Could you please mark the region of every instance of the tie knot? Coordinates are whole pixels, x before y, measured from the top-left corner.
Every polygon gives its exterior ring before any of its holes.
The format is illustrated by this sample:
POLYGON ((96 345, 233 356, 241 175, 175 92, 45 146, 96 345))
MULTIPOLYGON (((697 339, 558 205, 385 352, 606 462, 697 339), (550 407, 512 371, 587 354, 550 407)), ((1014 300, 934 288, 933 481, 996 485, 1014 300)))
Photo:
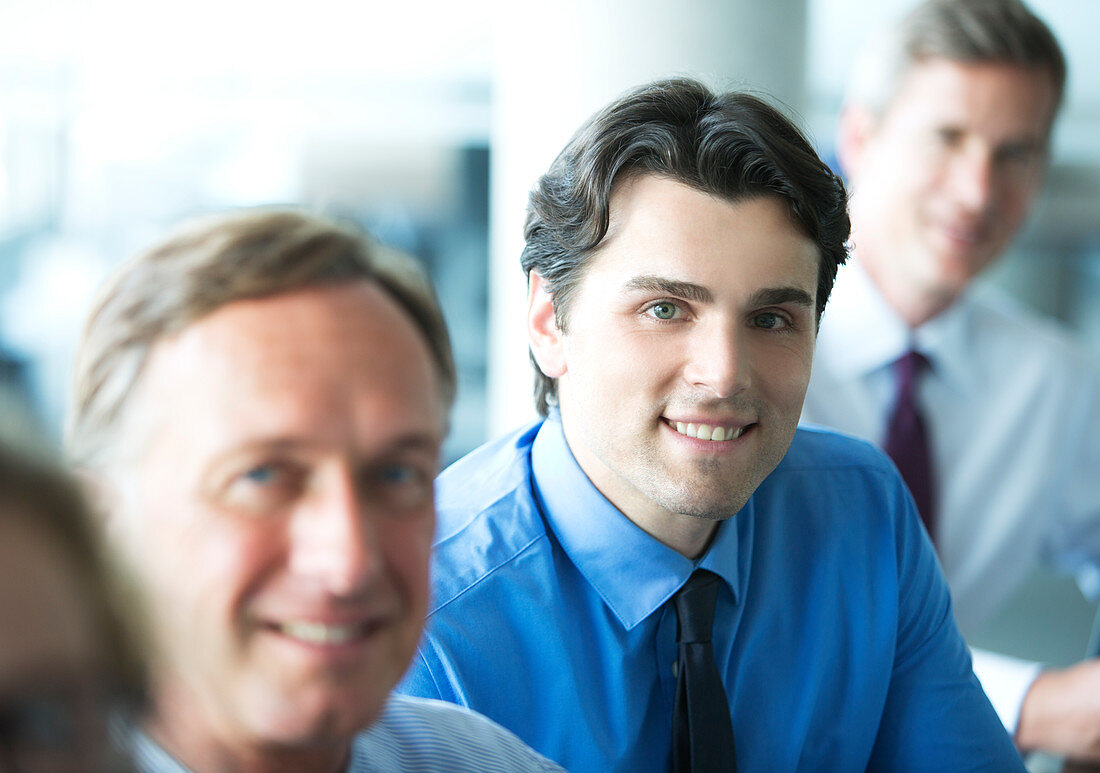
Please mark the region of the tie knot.
POLYGON ((706 570, 696 570, 674 597, 678 623, 677 643, 705 643, 711 640, 719 578, 716 574, 706 570))
POLYGON ((911 349, 895 361, 893 365, 898 385, 898 392, 910 392, 915 381, 930 365, 929 361, 925 355, 918 351, 911 349))

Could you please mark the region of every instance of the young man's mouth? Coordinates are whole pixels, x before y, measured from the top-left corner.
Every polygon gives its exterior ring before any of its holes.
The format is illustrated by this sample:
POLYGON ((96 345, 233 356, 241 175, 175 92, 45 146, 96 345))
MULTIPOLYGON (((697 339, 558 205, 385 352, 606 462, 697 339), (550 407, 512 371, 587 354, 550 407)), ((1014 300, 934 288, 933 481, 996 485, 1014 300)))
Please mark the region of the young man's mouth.
POLYGON ((666 419, 666 424, 679 434, 701 440, 723 442, 727 442, 741 438, 754 424, 736 425, 729 425, 711 424, 699 422, 685 422, 666 419))

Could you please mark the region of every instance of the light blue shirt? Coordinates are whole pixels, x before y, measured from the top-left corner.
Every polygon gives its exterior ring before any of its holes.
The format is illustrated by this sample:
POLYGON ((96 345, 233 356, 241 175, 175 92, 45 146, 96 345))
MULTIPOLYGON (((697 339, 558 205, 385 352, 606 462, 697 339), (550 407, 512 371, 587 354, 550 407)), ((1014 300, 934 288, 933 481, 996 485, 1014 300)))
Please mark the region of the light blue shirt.
MULTIPOLYGON (((446 703, 392 695, 379 719, 366 731, 357 736, 352 743, 346 773, 551 773, 562 768, 535 754, 508 731, 476 714, 446 703)), ((144 733, 132 730, 124 741, 140 773, 191 773, 144 733)))
MULTIPOLYGON (((1064 328, 1025 309, 993 287, 975 282, 951 307, 914 330, 890 306, 857 260, 841 268, 821 325, 803 419, 881 443, 896 392, 891 364, 913 345, 929 358, 931 366, 917 383, 917 397, 930 440, 937 501, 937 551, 951 591, 956 618, 963 635, 975 641, 990 641, 989 635, 1039 568, 1075 574, 1086 597, 1096 602, 1100 590, 1100 370, 1064 328)), ((976 672, 1009 731, 1014 731, 1023 701, 1041 667, 1038 663, 1006 658, 975 649, 973 655, 976 672)), ((1013 620, 1015 630, 1027 629, 1027 621, 1013 620)))
POLYGON ((714 649, 730 703, 738 763, 746 771, 1023 771, 1014 748, 972 673, 969 655, 954 624, 947 589, 908 494, 890 462, 868 444, 823 431, 799 430, 788 454, 737 515, 721 527, 706 554, 694 563, 644 533, 609 503, 588 481, 568 449, 558 416, 482 447, 444 472, 436 485, 439 520, 433 564, 434 597, 424 639, 401 691, 455 702, 485 713, 573 772, 669 770, 676 655, 675 612, 667 602, 698 566, 723 577, 717 602, 714 649))

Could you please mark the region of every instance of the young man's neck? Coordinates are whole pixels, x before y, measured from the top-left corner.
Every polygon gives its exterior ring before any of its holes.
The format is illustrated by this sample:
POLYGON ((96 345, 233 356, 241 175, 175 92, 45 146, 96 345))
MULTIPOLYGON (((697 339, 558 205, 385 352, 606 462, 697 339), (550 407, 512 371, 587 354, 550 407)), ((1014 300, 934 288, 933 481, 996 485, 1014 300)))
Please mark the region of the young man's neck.
POLYGON ((691 560, 699 558, 711 544, 721 521, 680 514, 664 514, 657 518, 640 517, 624 513, 636 525, 652 537, 691 560))

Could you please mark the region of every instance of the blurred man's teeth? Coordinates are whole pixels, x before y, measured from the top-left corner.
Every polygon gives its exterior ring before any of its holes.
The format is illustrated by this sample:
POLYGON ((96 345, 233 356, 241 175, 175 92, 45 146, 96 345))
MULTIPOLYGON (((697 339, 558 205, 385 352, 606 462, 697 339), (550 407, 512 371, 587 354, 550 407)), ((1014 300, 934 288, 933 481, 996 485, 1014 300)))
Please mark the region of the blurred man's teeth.
POLYGON ((329 625, 311 622, 293 622, 279 625, 280 632, 288 636, 310 644, 341 644, 350 641, 358 635, 360 630, 359 626, 349 625, 329 625))
POLYGON ((676 421, 673 426, 678 433, 697 439, 719 441, 728 441, 740 437, 744 432, 746 428, 742 427, 736 429, 729 427, 712 426, 707 424, 686 423, 676 421))

